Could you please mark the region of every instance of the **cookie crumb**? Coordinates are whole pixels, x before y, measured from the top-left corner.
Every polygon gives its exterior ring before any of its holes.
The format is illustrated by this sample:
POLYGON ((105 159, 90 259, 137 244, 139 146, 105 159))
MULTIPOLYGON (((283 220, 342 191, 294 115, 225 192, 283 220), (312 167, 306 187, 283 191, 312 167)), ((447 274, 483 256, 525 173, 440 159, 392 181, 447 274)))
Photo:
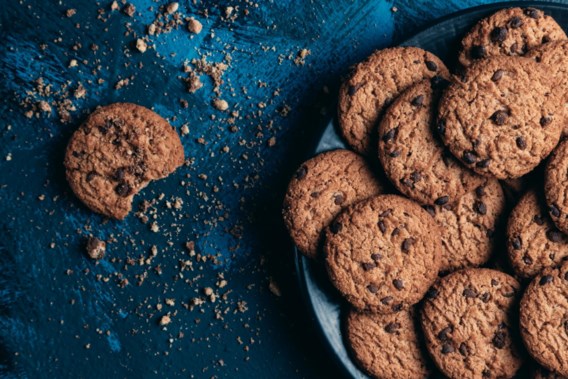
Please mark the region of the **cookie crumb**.
POLYGON ((87 243, 87 247, 86 248, 87 254, 91 259, 98 260, 102 259, 106 253, 106 242, 103 241, 95 237, 90 237, 87 243))
POLYGON ((128 3, 123 7, 122 11, 124 14, 130 17, 133 17, 135 13, 136 9, 136 8, 133 4, 129 3, 128 3))
POLYGON ((165 315, 160 318, 159 323, 160 326, 165 326, 171 323, 171 317, 169 315, 165 315))
POLYGON ((228 102, 222 99, 216 99, 213 101, 213 105, 217 110, 222 111, 226 111, 229 107, 228 102))
POLYGON ((144 53, 147 49, 147 45, 145 41, 143 39, 139 38, 136 41, 136 48, 139 52, 144 53))
POLYGON ((197 20, 194 18, 190 18, 188 21, 187 27, 188 31, 194 34, 199 34, 202 30, 203 27, 201 22, 197 20))
POLYGON ((171 2, 173 3, 169 3, 166 8, 166 13, 171 15, 172 14, 178 11, 179 7, 179 3, 177 2, 171 2))

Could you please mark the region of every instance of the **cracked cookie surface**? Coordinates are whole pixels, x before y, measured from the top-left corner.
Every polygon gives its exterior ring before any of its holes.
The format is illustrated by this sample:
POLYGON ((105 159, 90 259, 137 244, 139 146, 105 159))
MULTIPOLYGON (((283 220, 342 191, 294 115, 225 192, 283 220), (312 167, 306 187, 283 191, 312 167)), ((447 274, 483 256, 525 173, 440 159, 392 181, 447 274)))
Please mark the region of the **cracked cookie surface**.
POLYGON ((442 205, 455 202, 463 195, 482 183, 484 179, 464 166, 450 154, 434 131, 435 119, 442 84, 437 77, 431 80, 425 80, 413 85, 401 94, 387 110, 379 126, 379 157, 387 176, 399 191, 421 204, 442 205))
POLYGON ((415 310, 411 309, 387 315, 350 310, 346 320, 346 339, 353 356, 360 367, 375 379, 422 379, 428 377, 429 373, 428 362, 421 345, 421 341, 417 332, 415 321, 415 310))
POLYGON ((518 275, 524 278, 531 278, 541 272, 544 268, 556 265, 568 256, 568 236, 558 230, 546 212, 546 203, 535 190, 529 190, 521 199, 510 214, 507 229, 507 250, 512 267, 518 275))
POLYGON ((436 280, 440 264, 441 246, 438 227, 432 217, 415 202, 397 195, 379 195, 356 204, 348 208, 337 217, 326 230, 326 240, 324 246, 327 269, 331 281, 347 300, 358 309, 387 314, 406 309, 420 300, 432 283, 436 280))
POLYGON ((93 211, 117 219, 124 219, 131 210, 133 197, 151 181, 166 177, 184 162, 184 152, 179 136, 167 121, 151 110, 138 105, 127 103, 116 103, 96 109, 75 132, 68 143, 64 162, 67 180, 76 196, 93 211))
POLYGON ((549 215, 558 228, 568 234, 568 178, 566 174, 568 171, 568 140, 563 140, 558 146, 553 153, 547 164, 545 171, 545 176, 544 191, 549 215))
POLYGON ((283 207, 283 218, 290 235, 298 248, 308 257, 315 258, 320 247, 322 232, 342 209, 354 203, 383 192, 383 188, 372 169, 362 156, 344 149, 340 149, 320 154, 302 164, 296 172, 289 184, 285 197, 283 207))
POLYGON ((513 313, 517 303, 520 285, 513 277, 495 270, 478 268, 457 271, 441 279, 427 292, 421 315, 421 325, 425 335, 427 347, 432 358, 443 374, 451 378, 512 378, 523 363, 516 342, 516 317, 513 313))
POLYGON ((378 121, 385 109, 401 92, 414 83, 426 78, 441 76, 447 79, 449 75, 449 71, 440 59, 427 51, 414 47, 396 47, 377 51, 365 60, 354 67, 351 75, 342 85, 339 92, 338 117, 340 128, 345 141, 356 151, 366 155, 374 154, 376 147, 378 121))
POLYGON ((568 376, 568 262, 565 262, 561 267, 545 269, 542 273, 535 277, 526 290, 521 301, 520 310, 520 325, 522 338, 529 353, 539 363, 546 368, 564 376, 568 376))
POLYGON ((458 59, 462 65, 467 67, 477 60, 494 56, 521 56, 534 47, 553 41, 566 39, 567 37, 564 31, 552 17, 545 15, 543 11, 533 8, 517 8, 502 9, 477 23, 461 42, 461 51, 458 59))
POLYGON ((519 57, 495 57, 479 61, 470 66, 461 79, 456 79, 447 89, 440 102, 437 130, 445 144, 453 154, 467 166, 481 174, 502 179, 518 178, 531 171, 552 151, 559 141, 562 129, 562 116, 557 113, 560 103, 561 95, 550 89, 554 82, 548 78, 545 69, 532 59, 519 57))

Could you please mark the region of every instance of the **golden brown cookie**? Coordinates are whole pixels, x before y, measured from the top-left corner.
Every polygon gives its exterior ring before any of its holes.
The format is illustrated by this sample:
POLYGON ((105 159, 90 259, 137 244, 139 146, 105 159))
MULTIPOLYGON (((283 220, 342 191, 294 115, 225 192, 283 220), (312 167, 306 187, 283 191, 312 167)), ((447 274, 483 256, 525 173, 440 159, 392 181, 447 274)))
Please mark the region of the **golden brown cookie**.
POLYGON ((184 163, 184 151, 178 135, 168 122, 153 111, 138 105, 127 103, 116 103, 96 109, 73 135, 68 144, 64 161, 67 180, 76 196, 93 211, 117 219, 124 219, 130 211, 133 197, 151 181, 166 177, 184 163))
POLYGON ((568 236, 558 230, 546 212, 546 205, 535 190, 529 190, 521 199, 510 214, 507 229, 507 250, 512 267, 518 275, 524 278, 530 278, 541 272, 544 268, 556 265, 568 256, 568 236))
POLYGON ((423 379, 429 376, 427 357, 421 348, 421 343, 415 323, 414 310, 411 309, 387 315, 372 313, 359 312, 351 309, 346 322, 346 340, 354 358, 358 365, 373 378, 382 379, 423 379))
POLYGON ((371 168, 362 156, 347 150, 341 149, 323 153, 303 163, 299 168, 290 182, 285 196, 283 208, 283 217, 289 233, 296 245, 303 254, 312 258, 317 257, 322 232, 342 209, 352 204, 382 192, 383 188, 371 168))
POLYGON ((440 271, 445 273, 468 267, 477 267, 484 264, 490 259, 496 244, 495 238, 506 204, 505 195, 498 181, 494 179, 486 179, 481 185, 466 194, 453 204, 447 204, 443 206, 427 206, 423 207, 434 217, 440 228, 442 244, 442 253, 440 271))
POLYGON ((495 57, 472 64, 461 79, 454 81, 447 90, 440 102, 438 123, 437 128, 444 142, 451 152, 467 166, 481 174, 502 179, 516 178, 524 175, 531 171, 552 151, 559 141, 562 128, 562 115, 557 114, 560 103, 560 94, 550 90, 553 83, 548 77, 543 67, 531 59, 519 57, 495 57))
POLYGON ((552 17, 545 15, 543 11, 533 8, 511 8, 501 10, 477 23, 461 42, 462 49, 458 59, 463 66, 468 66, 477 60, 494 56, 521 56, 534 47, 553 41, 566 39, 567 37, 564 31, 552 17))
POLYGON ((542 366, 563 376, 568 376, 568 262, 565 262, 560 268, 547 268, 540 275, 536 276, 527 288, 522 298, 520 306, 520 325, 522 338, 529 353, 542 366))
POLYGON ((479 268, 457 271, 440 279, 428 292, 421 315, 421 324, 425 335, 427 347, 435 363, 446 377, 458 379, 473 378, 512 378, 521 366, 522 360, 515 336, 516 317, 513 313, 516 307, 520 286, 514 278, 500 271, 479 268))
POLYGON ((549 215, 558 228, 565 233, 568 233, 568 178, 567 174, 568 170, 568 140, 563 140, 558 146, 553 153, 546 166, 545 173, 544 191, 549 215))
POLYGON ((399 191, 421 204, 440 205, 452 203, 482 183, 484 179, 464 166, 449 153, 434 131, 438 103, 441 87, 440 79, 437 77, 431 80, 425 80, 413 85, 402 93, 386 111, 379 127, 379 157, 387 176, 399 191))
POLYGON ((415 47, 397 47, 377 51, 364 61, 355 66, 351 75, 340 88, 339 97, 338 118, 342 134, 347 143, 356 151, 370 156, 376 148, 376 130, 380 117, 385 109, 401 92, 412 84, 426 78, 430 78, 436 76, 449 77, 449 72, 442 61, 431 53, 415 47))
POLYGON ((436 279, 440 263, 441 246, 438 227, 430 215, 416 203, 400 196, 392 195, 379 195, 351 206, 341 213, 327 228, 324 249, 326 256, 327 270, 332 283, 348 301, 360 310, 366 310, 386 314, 406 309, 418 302, 436 279))

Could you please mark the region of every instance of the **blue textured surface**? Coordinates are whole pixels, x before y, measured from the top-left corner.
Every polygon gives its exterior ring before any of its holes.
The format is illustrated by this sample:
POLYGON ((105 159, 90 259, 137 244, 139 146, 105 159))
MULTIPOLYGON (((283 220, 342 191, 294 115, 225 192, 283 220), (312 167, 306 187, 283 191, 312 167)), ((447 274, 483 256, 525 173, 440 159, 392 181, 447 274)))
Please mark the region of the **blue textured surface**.
POLYGON ((488 1, 270 1, 255 3, 243 1, 180 1, 180 13, 200 19, 204 32, 192 38, 184 27, 150 38, 153 48, 141 54, 132 47, 137 35, 142 36, 162 3, 147 0, 132 0, 137 10, 133 19, 110 9, 110 1, 1 1, 0 90, 0 231, 0 373, 2 377, 96 378, 101 377, 328 377, 337 372, 314 331, 294 282, 291 249, 279 217, 281 198, 290 174, 306 156, 331 115, 340 75, 375 49, 398 43, 438 17, 488 1), (165 180, 153 183, 135 199, 135 204, 166 195, 156 203, 159 232, 154 233, 132 214, 123 222, 109 221, 88 211, 71 194, 62 169, 63 152, 70 135, 96 105, 126 100, 153 108, 178 128, 188 122, 190 133, 182 138, 186 154, 193 162, 165 180), (30 119, 25 116, 26 107, 21 104, 39 76, 56 91, 82 83, 87 93, 83 99, 73 99, 76 108, 69 123, 60 123, 56 114, 30 119), (232 58, 220 88, 232 111, 238 111, 237 131, 229 131, 230 114, 214 110, 212 84, 204 79, 205 87, 190 95, 184 88, 182 62, 205 55, 210 62, 222 62, 228 52, 232 58), (113 239, 106 258, 97 265, 84 256, 84 237, 91 234, 103 239, 113 239), (187 309, 183 305, 203 294, 203 287, 212 287, 221 294, 231 291, 224 300, 187 309), (199 263, 183 249, 186 241, 195 241, 197 253, 215 255, 217 260, 199 263), (160 251, 149 265, 128 265, 127 258, 148 257, 152 244, 160 251), (165 201, 174 197, 183 198, 183 209, 174 213, 165 210, 165 201), (296 65, 293 60, 301 49, 311 50, 304 65, 296 65), (180 271, 179 260, 193 260, 194 271, 180 271), (161 315, 175 313, 167 328, 157 325, 161 315), (239 16, 232 22, 222 15, 230 4, 239 16), (279 298, 268 290, 271 277, 283 293, 279 298), (130 85, 115 90, 116 81, 134 75, 130 85), (229 282, 225 288, 216 288, 219 273, 229 282), (149 275, 139 287, 137 276, 147 271, 149 275), (97 19, 97 9, 104 9, 106 22, 97 19), (292 109, 285 118, 279 111, 286 105, 292 109), (68 68, 69 60, 78 59, 79 67, 68 68), (175 298, 175 306, 164 305, 165 298, 175 298), (65 17, 66 9, 77 9, 75 16, 65 17), (190 106, 182 109, 179 100, 186 99, 190 106), (269 138, 276 137, 276 145, 269 147, 269 138), (124 277, 131 284, 119 286, 124 277), (71 49, 79 41, 82 47, 71 49))

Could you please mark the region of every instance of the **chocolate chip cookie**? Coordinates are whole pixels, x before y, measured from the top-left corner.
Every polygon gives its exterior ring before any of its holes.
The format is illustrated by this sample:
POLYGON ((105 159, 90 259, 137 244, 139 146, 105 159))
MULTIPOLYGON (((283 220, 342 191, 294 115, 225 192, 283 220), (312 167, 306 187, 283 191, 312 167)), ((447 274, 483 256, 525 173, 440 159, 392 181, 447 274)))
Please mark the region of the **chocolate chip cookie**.
POLYGON ((352 204, 382 192, 383 188, 376 177, 373 171, 364 158, 357 154, 347 150, 341 149, 323 153, 303 163, 296 172, 290 182, 285 196, 283 208, 283 217, 288 231, 299 250, 309 257, 313 258, 317 257, 322 232, 342 209, 352 204))
POLYGON ((489 260, 496 246, 495 235, 498 230, 506 204, 504 193, 498 181, 494 179, 486 179, 483 183, 460 198, 456 203, 439 206, 428 206, 424 207, 434 218, 441 229, 442 253, 440 271, 445 273, 464 268, 480 266, 489 260))
POLYGON ((450 378, 512 378, 523 363, 516 343, 515 330, 516 317, 513 313, 516 306, 520 285, 513 277, 499 271, 488 269, 468 269, 455 272, 441 279, 429 290, 425 300, 421 316, 421 324, 425 335, 427 347, 435 363, 444 374, 450 378))
POLYGON ((532 59, 520 57, 494 57, 472 64, 466 71, 463 77, 450 85, 441 100, 437 127, 439 134, 450 151, 466 165, 481 174, 502 179, 508 179, 522 176, 533 170, 554 148, 558 143, 562 129, 562 115, 557 114, 560 103, 560 93, 551 90, 551 83, 543 67, 532 59))
POLYGON ((418 302, 436 279, 440 263, 441 247, 438 227, 432 217, 416 203, 400 196, 392 195, 380 195, 350 206, 336 218, 326 230, 326 240, 324 246, 328 273, 333 284, 350 303, 360 310, 365 310, 386 314, 406 309, 418 302))
POLYGON ((422 379, 428 377, 429 373, 427 358, 421 348, 421 343, 416 328, 413 309, 386 315, 382 315, 374 313, 364 313, 352 310, 350 311, 346 321, 346 339, 354 358, 358 365, 372 377, 380 379, 422 379))
POLYGON ((568 234, 568 179, 566 174, 568 169, 568 139, 558 145, 547 164, 545 171, 545 196, 548 207, 548 212, 551 218, 558 228, 568 234))
POLYGON ((510 8, 499 11, 477 23, 461 42, 462 49, 458 59, 463 66, 470 66, 475 60, 496 56, 521 56, 534 47, 554 41, 568 38, 563 30, 552 17, 545 15, 543 11, 533 8, 510 8))
POLYGON ((76 196, 93 211, 115 219, 124 219, 130 211, 133 197, 151 181, 166 177, 184 162, 184 152, 179 136, 167 121, 154 112, 144 107, 128 103, 116 103, 96 109, 73 135, 68 144, 64 162, 67 180, 76 196))
POLYGON ((556 265, 568 256, 568 236, 558 230, 546 212, 546 203, 535 190, 529 190, 521 199, 512 211, 509 217, 507 232, 507 250, 512 267, 518 275, 524 278, 530 278, 541 272, 544 268, 556 265))
POLYGON ((380 118, 385 108, 405 89, 412 84, 423 79, 436 76, 449 77, 449 72, 443 62, 431 53, 415 47, 395 47, 374 52, 367 60, 356 65, 351 75, 342 85, 339 94, 338 119, 343 136, 347 143, 356 151, 363 154, 370 155, 376 150, 376 129, 380 118))
POLYGON ((568 376, 568 262, 565 262, 561 267, 545 269, 542 273, 535 277, 526 290, 522 298, 520 306, 520 326, 522 338, 529 353, 542 366, 563 376, 568 376))
POLYGON ((398 190, 407 196, 422 204, 437 205, 442 205, 454 202, 467 192, 479 185, 485 180, 465 167, 449 153, 434 131, 436 112, 442 84, 438 76, 431 80, 425 80, 413 85, 402 93, 387 110, 379 126, 379 157, 387 176, 398 190))

